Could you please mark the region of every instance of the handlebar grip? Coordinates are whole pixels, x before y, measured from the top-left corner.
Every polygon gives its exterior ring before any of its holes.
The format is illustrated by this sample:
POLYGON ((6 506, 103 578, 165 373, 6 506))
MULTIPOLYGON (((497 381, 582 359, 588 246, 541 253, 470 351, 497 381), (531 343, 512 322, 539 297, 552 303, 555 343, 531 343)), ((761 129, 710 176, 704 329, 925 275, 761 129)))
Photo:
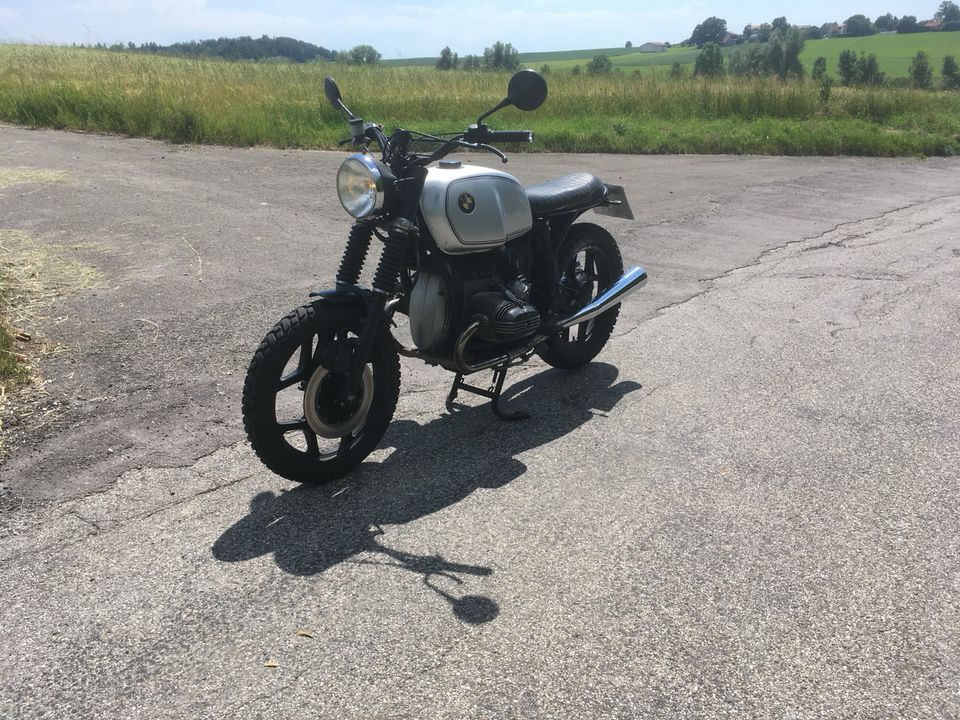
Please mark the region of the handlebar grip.
POLYGON ((532 142, 534 138, 533 130, 506 130, 500 131, 492 130, 487 133, 488 142, 514 142, 519 143, 532 142))

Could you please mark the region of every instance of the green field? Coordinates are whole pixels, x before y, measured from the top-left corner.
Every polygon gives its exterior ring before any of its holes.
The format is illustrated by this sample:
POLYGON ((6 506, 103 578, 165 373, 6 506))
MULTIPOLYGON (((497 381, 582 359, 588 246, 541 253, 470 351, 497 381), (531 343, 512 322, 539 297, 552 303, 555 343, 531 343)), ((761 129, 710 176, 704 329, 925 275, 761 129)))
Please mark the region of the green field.
MULTIPOLYGON (((188 142, 287 147, 333 148, 347 133, 345 120, 322 100, 323 76, 334 74, 349 106, 368 120, 428 131, 458 131, 502 98, 509 75, 485 72, 442 72, 429 68, 395 68, 316 64, 277 64, 177 58, 85 49, 0 45, 0 119, 27 126, 75 129, 188 142)), ((508 108, 492 118, 494 128, 532 128, 538 136, 535 145, 510 150, 651 153, 748 153, 802 155, 960 155, 960 93, 919 91, 906 88, 835 88, 825 104, 814 82, 781 82, 771 79, 674 80, 650 75, 616 74, 601 78, 552 73, 548 101, 538 111, 527 114, 508 108)))
MULTIPOLYGON (((830 71, 836 76, 838 56, 845 49, 876 54, 882 71, 890 78, 907 77, 909 66, 917 51, 922 50, 929 55, 935 80, 939 78, 943 57, 950 54, 960 58, 960 32, 935 32, 899 35, 895 34, 882 34, 864 37, 844 37, 807 41, 801 59, 809 71, 818 56, 826 57, 830 71)), ((520 53, 521 64, 539 69, 543 64, 548 64, 552 70, 570 70, 576 65, 583 66, 597 55, 607 55, 616 67, 626 71, 638 70, 666 72, 674 62, 692 66, 699 51, 695 48, 678 46, 661 53, 643 53, 634 49, 616 48, 576 50, 547 53, 520 53)), ((437 58, 414 58, 401 61, 388 61, 387 65, 393 64, 432 67, 437 58)), ((735 46, 723 50, 728 54, 736 50, 735 46)))
POLYGON ((922 50, 929 55, 935 81, 939 79, 943 60, 946 55, 954 55, 960 61, 960 32, 934 32, 901 35, 887 34, 849 38, 833 38, 806 42, 800 59, 809 70, 818 56, 827 58, 828 68, 836 77, 838 57, 843 50, 849 49, 858 53, 863 52, 876 54, 882 71, 890 78, 907 77, 909 67, 916 53, 922 50))

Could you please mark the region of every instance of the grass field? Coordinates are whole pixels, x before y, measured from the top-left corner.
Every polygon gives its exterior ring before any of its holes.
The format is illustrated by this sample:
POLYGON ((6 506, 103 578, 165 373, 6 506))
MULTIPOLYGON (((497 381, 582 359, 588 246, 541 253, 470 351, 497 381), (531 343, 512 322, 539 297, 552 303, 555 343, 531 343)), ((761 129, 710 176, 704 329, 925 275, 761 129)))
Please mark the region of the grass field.
MULTIPOLYGON (((328 72, 337 78, 348 106, 368 120, 429 131, 459 131, 502 97, 509 76, 495 73, 442 72, 415 68, 362 68, 339 65, 235 63, 63 48, 0 45, 0 119, 28 126, 78 129, 187 142, 333 148, 347 133, 345 120, 322 100, 322 79, 328 72)), ((550 95, 545 105, 530 115, 508 108, 492 118, 493 128, 534 128, 538 141, 532 146, 513 150, 651 153, 750 153, 804 155, 960 155, 960 93, 914 91, 906 88, 836 89, 824 104, 814 83, 727 79, 716 82, 692 78, 680 81, 624 73, 602 78, 557 73, 550 77, 550 95)))
MULTIPOLYGON (((890 78, 907 77, 909 66, 917 51, 922 50, 929 55, 935 79, 939 79, 943 57, 950 54, 960 58, 960 32, 936 32, 908 34, 882 34, 864 37, 844 37, 807 41, 801 59, 809 71, 818 55, 827 58, 829 71, 836 76, 838 56, 845 49, 876 54, 881 68, 890 78)), ((539 69, 545 63, 553 70, 570 70, 576 65, 584 66, 594 57, 601 54, 607 55, 616 67, 626 71, 638 70, 665 73, 674 62, 692 66, 700 50, 689 47, 673 47, 662 53, 645 53, 621 47, 540 53, 520 53, 521 64, 539 69)), ((412 58, 401 61, 388 61, 388 65, 396 63, 406 66, 432 67, 437 58, 412 58)), ((729 55, 737 46, 723 49, 729 55)))

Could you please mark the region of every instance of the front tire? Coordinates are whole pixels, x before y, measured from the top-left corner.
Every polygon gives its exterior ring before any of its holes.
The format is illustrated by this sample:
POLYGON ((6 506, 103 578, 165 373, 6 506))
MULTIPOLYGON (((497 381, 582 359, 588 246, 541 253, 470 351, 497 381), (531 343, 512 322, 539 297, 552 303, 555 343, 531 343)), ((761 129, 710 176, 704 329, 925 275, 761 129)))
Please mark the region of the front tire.
POLYGON ((362 321, 360 308, 318 300, 293 311, 274 326, 259 346, 249 367, 244 386, 242 407, 245 431, 255 453, 270 470, 290 480, 306 483, 326 483, 345 475, 372 452, 384 434, 392 418, 399 394, 400 374, 399 359, 386 327, 381 328, 364 371, 356 399, 345 407, 333 401, 346 378, 346 372, 358 344, 362 321))
MULTIPOLYGON (((560 294, 556 307, 559 314, 566 314, 582 308, 620 278, 623 273, 622 257, 615 239, 603 227, 590 223, 577 223, 571 227, 559 250, 559 265, 561 269, 560 294)), ((551 366, 566 369, 578 368, 592 361, 610 338, 619 314, 620 306, 617 305, 594 319, 578 324, 547 340, 538 347, 537 354, 551 366)))

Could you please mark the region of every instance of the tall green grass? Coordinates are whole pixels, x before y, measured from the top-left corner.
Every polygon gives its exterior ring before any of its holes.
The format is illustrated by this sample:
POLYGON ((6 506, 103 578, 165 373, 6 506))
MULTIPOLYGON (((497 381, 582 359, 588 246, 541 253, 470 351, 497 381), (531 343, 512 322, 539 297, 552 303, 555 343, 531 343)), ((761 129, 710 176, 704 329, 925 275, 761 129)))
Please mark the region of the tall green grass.
MULTIPOLYGON (((348 106, 367 120, 430 131, 458 131, 503 97, 508 76, 494 73, 441 72, 424 68, 363 68, 334 65, 259 64, 176 58, 64 48, 0 45, 0 119, 28 126, 79 129, 188 142, 333 148, 346 133, 345 120, 323 101, 323 76, 335 75, 348 106)), ((652 76, 616 75, 600 78, 559 74, 549 77, 550 93, 545 106, 530 114, 507 109, 490 119, 496 128, 531 127, 539 140, 529 149, 564 151, 900 155, 952 155, 960 153, 960 93, 926 92, 902 88, 836 88, 824 105, 815 84, 769 80, 673 80, 652 76)))

